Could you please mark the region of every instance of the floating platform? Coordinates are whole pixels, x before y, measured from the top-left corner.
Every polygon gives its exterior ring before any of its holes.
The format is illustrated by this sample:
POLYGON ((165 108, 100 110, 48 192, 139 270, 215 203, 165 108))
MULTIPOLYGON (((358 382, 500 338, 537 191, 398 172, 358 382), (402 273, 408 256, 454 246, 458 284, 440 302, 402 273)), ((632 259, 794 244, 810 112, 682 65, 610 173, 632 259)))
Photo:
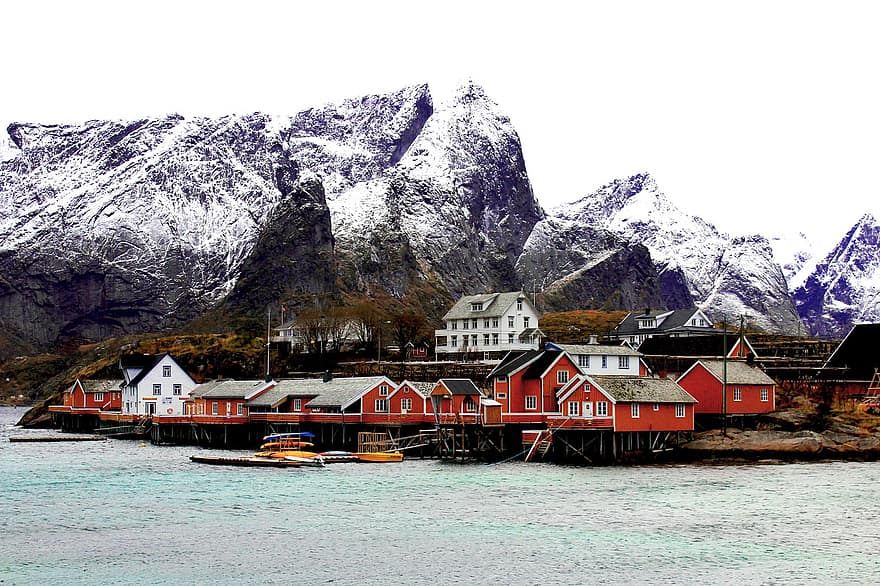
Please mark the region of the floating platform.
POLYGON ((95 436, 37 436, 33 437, 21 436, 19 437, 10 437, 9 440, 12 443, 31 443, 54 442, 75 442, 98 441, 107 441, 107 437, 95 436))
POLYGON ((247 467, 263 467, 286 468, 298 468, 304 465, 300 462, 292 461, 284 459, 275 459, 248 457, 236 458, 220 457, 198 456, 190 456, 190 460, 197 463, 213 465, 247 467))

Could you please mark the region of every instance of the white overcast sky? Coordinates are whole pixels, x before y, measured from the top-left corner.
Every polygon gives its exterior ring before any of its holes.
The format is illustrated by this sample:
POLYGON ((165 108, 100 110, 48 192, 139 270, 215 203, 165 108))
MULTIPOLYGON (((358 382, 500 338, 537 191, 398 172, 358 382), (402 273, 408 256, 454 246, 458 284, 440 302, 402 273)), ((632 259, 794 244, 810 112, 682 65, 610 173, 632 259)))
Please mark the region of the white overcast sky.
POLYGON ((872 2, 603 2, 599 3, 367 2, 176 2, 5 2, 0 9, 0 121, 75 122, 95 118, 131 118, 175 112, 191 116, 261 111, 288 115, 310 106, 426 81, 440 98, 468 77, 482 85, 510 116, 522 139, 527 166, 538 198, 546 208, 579 197, 616 178, 647 170, 676 205, 730 232, 775 234, 804 231, 824 247, 837 239, 867 210, 880 217, 876 172, 880 131, 879 10, 872 2))

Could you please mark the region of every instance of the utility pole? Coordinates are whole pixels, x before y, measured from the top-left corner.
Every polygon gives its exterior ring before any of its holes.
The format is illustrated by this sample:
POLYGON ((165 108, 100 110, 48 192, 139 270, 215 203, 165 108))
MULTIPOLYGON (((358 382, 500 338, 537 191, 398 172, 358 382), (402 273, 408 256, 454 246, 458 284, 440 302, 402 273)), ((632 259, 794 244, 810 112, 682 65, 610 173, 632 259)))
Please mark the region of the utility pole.
POLYGON ((270 338, 271 330, 271 309, 269 309, 267 316, 267 342, 266 346, 267 350, 266 361, 266 381, 270 381, 270 346, 271 342, 270 338))
POLYGON ((727 351, 726 347, 727 341, 727 324, 725 318, 722 322, 723 331, 722 358, 722 435, 726 437, 727 395, 727 351))

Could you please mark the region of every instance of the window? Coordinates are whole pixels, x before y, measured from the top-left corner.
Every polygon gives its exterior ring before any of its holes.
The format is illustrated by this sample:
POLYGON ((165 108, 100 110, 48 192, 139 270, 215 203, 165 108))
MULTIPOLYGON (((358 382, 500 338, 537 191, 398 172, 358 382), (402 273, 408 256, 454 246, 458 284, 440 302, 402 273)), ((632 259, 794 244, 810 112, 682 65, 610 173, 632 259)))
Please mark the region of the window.
POLYGON ((476 404, 472 397, 466 397, 463 403, 463 408, 464 412, 471 413, 476 412, 476 404))
POLYGON ((499 341, 499 336, 497 333, 493 333, 492 336, 492 345, 498 345, 499 341))
POLYGON ((484 319, 484 328, 488 329, 489 327, 490 329, 490 321, 487 317, 487 319, 484 319))
POLYGON ((212 415, 218 415, 219 411, 219 403, 215 401, 216 402, 212 402, 212 415))
POLYGON ((742 400, 742 393, 740 388, 734 388, 733 395, 733 401, 736 402, 741 402, 742 400))
POLYGON ((178 396, 182 395, 182 385, 180 384, 173 384, 173 395, 178 396))
POLYGON ((503 383, 507 383, 507 377, 506 375, 496 376, 496 382, 503 383))
POLYGON ((227 402, 226 405, 226 415, 228 416, 232 414, 231 402, 227 402))
POLYGON ((514 336, 511 332, 509 335, 508 333, 508 344, 513 344, 514 342, 514 336))
POLYGON ((768 402, 769 400, 769 390, 766 388, 762 388, 760 392, 760 398, 761 402, 768 402))
POLYGON ((619 369, 628 369, 629 367, 629 356, 619 356, 618 359, 619 365, 619 369))
POLYGON ((237 406, 237 414, 238 416, 242 416, 244 413, 244 404, 242 403, 238 403, 237 406))
POLYGON ((388 412, 388 401, 385 399, 376 399, 375 402, 375 411, 378 413, 383 413, 388 412))
POLYGON ((523 319, 523 326, 524 328, 528 328, 529 326, 530 319, 528 316, 524 316, 523 319))
POLYGON ((609 358, 605 355, 602 355, 601 360, 601 368, 606 369, 607 367, 607 358, 609 358))
POLYGON ((453 320, 451 320, 450 323, 451 324, 450 329, 453 330, 457 330, 457 321, 453 320))
POLYGON ((477 334, 472 334, 471 337, 471 342, 473 346, 476 346, 477 344, 477 338, 478 338, 477 334))
POLYGON ((481 302, 471 303, 471 310, 474 311, 482 311, 483 309, 483 303, 481 302))
POLYGON ((608 403, 605 401, 596 401, 596 415, 600 417, 608 417, 608 403))
POLYGON ((537 396, 533 395, 527 395, 525 398, 525 409, 530 410, 537 410, 537 396))
POLYGON ((171 367, 170 365, 167 365, 163 366, 163 372, 162 376, 165 377, 170 377, 172 376, 171 371, 171 367))
POLYGON ((462 329, 469 329, 469 322, 467 319, 463 319, 462 322, 462 329))
POLYGON ((522 311, 523 307, 523 301, 522 299, 518 299, 517 302, 517 311, 522 311))
POLYGON ((484 334, 483 339, 483 344, 487 346, 488 346, 490 342, 490 338, 489 334, 484 334))
POLYGON ((302 399, 296 397, 293 401, 293 410, 296 412, 300 412, 302 408, 302 399))
POLYGON ((379 390, 379 396, 384 397, 388 395, 388 386, 383 384, 384 385, 380 385, 379 390))
POLYGON ((477 329, 478 327, 478 321, 475 317, 473 320, 472 318, 472 329, 477 329))
POLYGON ((499 326, 499 317, 498 319, 497 317, 492 319, 492 327, 494 328, 498 328, 499 326))
POLYGON ((496 399, 505 399, 507 398, 507 394, 505 393, 497 393, 496 395, 496 399))
POLYGON ((567 383, 569 378, 569 372, 566 370, 561 370, 557 371, 557 383, 562 384, 567 383))
POLYGON ((675 404, 675 417, 678 418, 684 418, 685 416, 685 405, 680 403, 675 404))
POLYGON ((153 395, 161 395, 162 391, 162 385, 160 384, 154 384, 152 387, 153 395))
POLYGON ((515 317, 513 316, 508 316, 508 327, 513 328, 515 324, 514 323, 515 317))
POLYGON ((458 336, 454 335, 452 336, 451 337, 451 346, 456 346, 457 344, 457 337, 458 336))
POLYGON ((588 368, 589 368, 590 364, 590 356, 588 355, 578 355, 578 363, 579 367, 588 368))
POLYGON ((412 408, 412 399, 408 398, 405 398, 401 400, 401 410, 407 412, 411 410, 412 408))
POLYGON ((631 406, 631 417, 634 418, 639 418, 639 409, 640 405, 637 403, 632 403, 631 406))
POLYGON ((566 404, 568 405, 568 409, 567 413, 569 417, 574 417, 579 416, 579 405, 580 405, 578 401, 570 401, 566 404))
POLYGON ((641 320, 638 320, 638 327, 642 329, 648 329, 656 327, 656 323, 654 319, 645 319, 641 320))
POLYGON ((462 338, 462 345, 463 347, 467 347, 468 345, 469 338, 467 335, 463 335, 462 338))
POLYGON ((658 403, 654 403, 653 406, 653 411, 657 412, 658 411, 660 410, 660 404, 658 403))
POLYGON ((99 392, 94 394, 94 401, 98 402, 103 401, 104 397, 104 394, 99 392))

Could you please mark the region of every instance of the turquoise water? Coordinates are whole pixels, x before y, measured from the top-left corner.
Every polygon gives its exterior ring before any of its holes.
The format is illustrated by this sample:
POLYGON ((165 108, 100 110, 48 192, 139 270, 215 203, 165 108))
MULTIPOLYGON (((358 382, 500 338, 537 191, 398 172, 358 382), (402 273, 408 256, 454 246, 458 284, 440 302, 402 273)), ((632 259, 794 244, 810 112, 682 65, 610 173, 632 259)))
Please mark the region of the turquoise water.
POLYGON ((10 427, 22 410, 0 409, 0 584, 206 583, 471 584, 700 583, 879 583, 880 575, 880 463, 826 463, 778 466, 581 468, 515 463, 493 466, 417 461, 383 465, 343 464, 311 470, 217 468, 189 463, 189 454, 223 453, 191 447, 156 447, 132 441, 48 444, 8 443, 9 434, 43 433, 10 427))

